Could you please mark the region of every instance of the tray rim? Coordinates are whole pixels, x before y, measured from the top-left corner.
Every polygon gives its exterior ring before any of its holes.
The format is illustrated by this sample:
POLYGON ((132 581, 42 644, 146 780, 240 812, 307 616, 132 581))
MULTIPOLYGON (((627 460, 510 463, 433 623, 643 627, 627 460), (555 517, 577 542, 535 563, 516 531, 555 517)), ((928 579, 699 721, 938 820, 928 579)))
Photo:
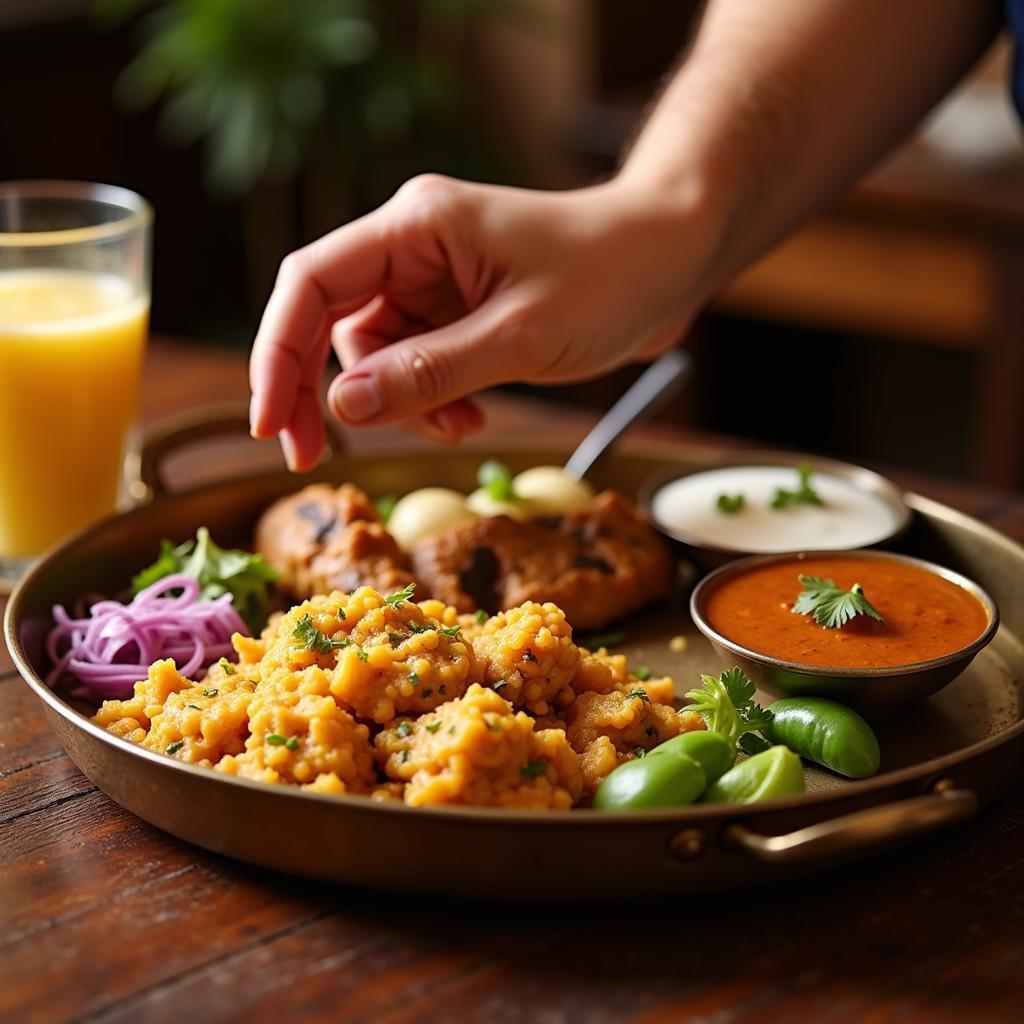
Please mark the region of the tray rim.
MULTIPOLYGON (((33 564, 11 594, 4 615, 4 637, 21 678, 48 709, 88 737, 150 763, 153 767, 187 773, 201 784, 227 783, 267 795, 371 813, 408 815, 412 811, 417 819, 517 826, 548 823, 552 828, 700 823, 721 818, 723 814, 804 810, 871 794, 879 790, 937 777, 956 765, 976 758, 1024 736, 1024 714, 1015 724, 990 737, 935 758, 866 779, 845 782, 841 787, 746 805, 700 804, 646 811, 593 812, 589 808, 565 810, 507 810, 495 808, 442 805, 411 807, 392 801, 375 802, 364 796, 318 794, 287 785, 276 786, 225 774, 151 751, 105 731, 51 690, 30 663, 17 635, 16 622, 24 594, 36 576, 70 549, 109 528, 113 522, 127 522, 145 515, 155 503, 147 503, 106 518, 75 534, 48 550, 33 564)), ((757 451, 762 460, 766 453, 763 449, 725 448, 718 451, 660 440, 643 442, 627 439, 613 457, 626 458, 633 454, 676 462, 687 460, 705 467, 742 459, 746 451, 757 451)), ((900 491, 910 510, 974 533, 1017 558, 1024 558, 1024 546, 980 520, 922 494, 900 491)), ((296 479, 287 470, 244 474, 224 482, 203 483, 174 493, 158 502, 184 501, 222 487, 240 488, 279 479, 296 479)), ((554 460, 564 458, 565 447, 528 439, 521 442, 503 438, 500 443, 464 445, 460 454, 546 453, 554 460)), ((364 462, 400 462, 410 458, 445 457, 448 452, 397 451, 362 456, 345 454, 322 465, 308 482, 333 476, 333 468, 364 462)), ((802 453, 778 451, 779 457, 792 461, 802 453)), ((1003 623, 1002 627, 1024 650, 1024 642, 1003 623)))

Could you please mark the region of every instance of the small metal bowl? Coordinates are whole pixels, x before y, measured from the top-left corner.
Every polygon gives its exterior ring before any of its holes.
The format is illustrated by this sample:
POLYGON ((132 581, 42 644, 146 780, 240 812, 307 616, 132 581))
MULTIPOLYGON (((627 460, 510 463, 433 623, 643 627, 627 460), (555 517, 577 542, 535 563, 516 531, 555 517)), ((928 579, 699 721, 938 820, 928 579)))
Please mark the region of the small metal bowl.
MULTIPOLYGON (((888 544, 904 533, 911 522, 912 512, 904 502, 901 490, 891 481, 872 470, 842 461, 815 456, 764 450, 745 450, 731 453, 725 461, 719 459, 704 469, 681 475, 688 477, 729 468, 806 465, 815 473, 837 477, 883 500, 894 513, 894 525, 891 531, 871 542, 870 547, 888 544)), ((656 496, 660 490, 681 477, 677 471, 660 474, 646 481, 639 490, 638 501, 652 524, 673 543, 681 548, 684 555, 704 570, 714 569, 742 556, 765 553, 776 554, 759 548, 709 544, 693 534, 660 521, 654 510, 656 496)), ((854 548, 836 548, 836 552, 854 548)))
POLYGON ((935 574, 966 590, 982 604, 987 616, 987 626, 979 637, 957 650, 941 657, 905 665, 876 668, 832 669, 779 659, 739 645, 713 629, 704 617, 702 609, 707 595, 725 580, 752 567, 797 559, 834 556, 838 552, 831 550, 751 556, 735 560, 707 575, 692 591, 690 606, 692 619, 726 665, 738 665, 763 691, 780 696, 818 696, 833 699, 872 717, 883 717, 903 710, 939 691, 962 673, 977 654, 993 639, 999 625, 999 612, 992 598, 977 584, 956 572, 931 562, 901 554, 861 549, 854 552, 858 558, 884 560, 905 563, 935 574))

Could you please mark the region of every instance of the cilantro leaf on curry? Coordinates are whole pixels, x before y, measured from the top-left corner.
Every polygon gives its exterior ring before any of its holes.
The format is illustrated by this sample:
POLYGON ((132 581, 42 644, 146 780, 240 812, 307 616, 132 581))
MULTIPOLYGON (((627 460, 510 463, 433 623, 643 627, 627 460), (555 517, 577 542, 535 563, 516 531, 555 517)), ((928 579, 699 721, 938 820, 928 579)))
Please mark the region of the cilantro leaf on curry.
POLYGON ((857 616, 864 615, 883 624, 884 618, 866 597, 861 586, 855 582, 849 591, 838 587, 833 580, 807 576, 801 574, 798 578, 803 588, 796 601, 792 610, 794 614, 812 615, 815 622, 826 628, 840 628, 857 616))

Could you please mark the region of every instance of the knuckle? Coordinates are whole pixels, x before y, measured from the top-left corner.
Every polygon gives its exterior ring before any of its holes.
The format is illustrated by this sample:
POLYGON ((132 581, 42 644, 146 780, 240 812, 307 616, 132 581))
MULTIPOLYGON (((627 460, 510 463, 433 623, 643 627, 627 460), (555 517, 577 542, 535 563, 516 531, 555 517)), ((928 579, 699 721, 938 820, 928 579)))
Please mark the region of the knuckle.
POLYGON ((450 361, 438 351, 423 347, 414 347, 402 355, 400 377, 403 388, 407 393, 429 405, 441 403, 449 394, 454 378, 450 361))
POLYGON ((280 262, 277 277, 278 282, 288 281, 303 276, 308 267, 308 260, 304 250, 296 250, 286 255, 280 262))
POLYGON ((442 174, 427 173, 413 177, 403 184, 396 193, 395 200, 412 212, 424 217, 428 217, 450 209, 457 200, 460 191, 458 183, 442 174))

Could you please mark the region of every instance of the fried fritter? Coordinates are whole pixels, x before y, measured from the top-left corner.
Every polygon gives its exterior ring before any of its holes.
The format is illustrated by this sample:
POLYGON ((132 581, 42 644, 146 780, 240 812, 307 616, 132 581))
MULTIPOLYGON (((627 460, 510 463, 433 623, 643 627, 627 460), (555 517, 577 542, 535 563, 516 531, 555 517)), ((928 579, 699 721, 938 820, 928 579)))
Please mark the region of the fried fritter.
POLYGON ((556 603, 576 629, 598 629, 666 595, 674 582, 675 562, 666 544, 632 503, 614 491, 600 493, 589 510, 519 522, 504 516, 468 520, 422 539, 411 551, 413 572, 433 596, 465 613, 481 608, 493 613, 531 601, 556 603))
POLYGON ((255 548, 279 574, 278 585, 293 596, 303 598, 336 590, 351 592, 362 586, 371 586, 384 594, 401 589, 413 579, 407 558, 381 523, 373 505, 362 489, 346 483, 336 489, 327 484, 314 484, 291 496, 278 500, 262 516, 256 526, 255 548))

